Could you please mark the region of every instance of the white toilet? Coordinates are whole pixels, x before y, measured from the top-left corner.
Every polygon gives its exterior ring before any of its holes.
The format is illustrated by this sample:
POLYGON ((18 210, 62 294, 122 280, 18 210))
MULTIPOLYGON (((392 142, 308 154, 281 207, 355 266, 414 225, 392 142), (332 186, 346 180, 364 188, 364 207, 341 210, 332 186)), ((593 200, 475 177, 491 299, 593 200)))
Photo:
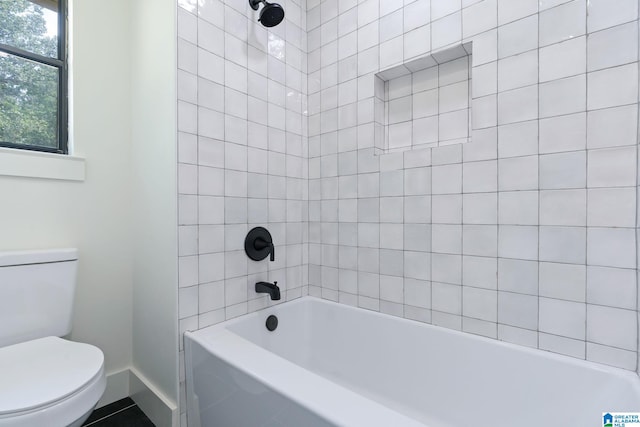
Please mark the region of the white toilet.
POLYGON ((105 390, 104 357, 101 350, 89 344, 78 343, 59 338, 68 334, 71 330, 77 263, 77 250, 73 249, 15 252, 0 252, 0 427, 55 427, 80 426, 88 417, 105 390))

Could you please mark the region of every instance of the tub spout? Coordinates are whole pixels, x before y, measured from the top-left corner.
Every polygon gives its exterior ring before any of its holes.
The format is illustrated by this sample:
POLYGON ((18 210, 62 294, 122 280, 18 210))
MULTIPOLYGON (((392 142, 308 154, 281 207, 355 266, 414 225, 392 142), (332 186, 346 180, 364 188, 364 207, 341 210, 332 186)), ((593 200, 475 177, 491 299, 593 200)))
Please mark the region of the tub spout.
POLYGON ((255 291, 258 293, 269 293, 271 300, 280 300, 280 290, 277 285, 277 281, 274 281, 274 283, 264 282, 257 282, 255 285, 255 291))

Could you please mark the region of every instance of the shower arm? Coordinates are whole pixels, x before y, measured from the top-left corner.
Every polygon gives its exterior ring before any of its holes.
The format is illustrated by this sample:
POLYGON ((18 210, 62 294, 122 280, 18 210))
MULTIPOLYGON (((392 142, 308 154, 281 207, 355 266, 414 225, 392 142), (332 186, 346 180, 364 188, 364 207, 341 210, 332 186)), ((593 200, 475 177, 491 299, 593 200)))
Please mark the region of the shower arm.
POLYGON ((264 3, 264 0, 249 0, 249 3, 253 10, 258 10, 261 3, 264 3))

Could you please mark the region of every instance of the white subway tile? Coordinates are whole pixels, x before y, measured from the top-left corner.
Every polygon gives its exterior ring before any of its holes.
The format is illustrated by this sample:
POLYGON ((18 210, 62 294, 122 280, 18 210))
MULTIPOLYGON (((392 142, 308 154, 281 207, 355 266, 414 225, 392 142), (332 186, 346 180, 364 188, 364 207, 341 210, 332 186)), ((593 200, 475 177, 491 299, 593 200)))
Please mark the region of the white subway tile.
POLYGON ((398 303, 402 304, 404 302, 403 287, 403 277, 385 276, 380 276, 380 299, 386 301, 398 303))
POLYGON ((439 87, 439 113, 441 114, 468 108, 469 106, 469 84, 467 80, 462 82, 456 83, 445 86, 439 87))
POLYGON ((611 8, 611 3, 606 0, 589 0, 588 5, 587 32, 591 33, 606 28, 634 20, 638 19, 638 3, 633 0, 621 0, 617 2, 615 8, 611 8))
POLYGON ((557 152, 581 150, 586 148, 587 140, 586 122, 587 118, 586 113, 576 113, 578 114, 565 115, 547 118, 540 121, 540 145, 539 149, 540 153, 553 153, 557 152))
MULTIPOLYGON (((418 251, 427 252, 431 251, 431 225, 423 224, 404 224, 404 237, 403 241, 405 250, 410 251, 418 251)), ((381 230, 382 228, 383 224, 381 224, 381 230)))
POLYGON ((190 225, 198 223, 198 200, 196 196, 190 195, 178 195, 178 225, 190 225))
POLYGON ((504 159, 500 159, 498 163, 498 185, 499 191, 520 190, 532 190, 538 188, 538 156, 527 156, 525 157, 517 157, 504 159))
POLYGON ((498 237, 498 253, 499 257, 532 260, 538 259, 538 227, 530 226, 522 226, 500 225, 498 237))
POLYGON ((490 62, 490 63, 474 67, 472 71, 473 76, 472 95, 475 98, 497 93, 497 78, 498 74, 497 66, 498 62, 490 62))
POLYGON ((463 39, 466 39, 474 35, 496 28, 497 24, 497 0, 487 0, 478 2, 468 7, 463 9, 462 13, 463 27, 463 39))
POLYGON ((198 284, 198 256, 188 256, 186 257, 178 257, 178 284, 179 288, 192 286, 198 284))
MULTIPOLYGON (((471 116, 473 129, 483 129, 496 126, 498 119, 497 105, 498 99, 496 95, 489 95, 483 97, 472 99, 472 109, 473 113, 471 116)), ((453 125, 459 126, 460 131, 464 129, 462 126, 463 121, 468 119, 464 114, 459 114, 458 117, 459 121, 453 125)), ((468 132, 466 136, 461 132, 458 137, 468 136, 468 132)))
POLYGON ((498 200, 497 193, 488 193, 466 194, 463 197, 464 210, 463 211, 463 223, 468 224, 496 224, 497 220, 498 200))
POLYGON ((510 1, 502 1, 498 2, 498 23, 501 25, 532 15, 538 12, 538 0, 512 0, 510 1))
POLYGON ((638 109, 637 105, 626 106, 592 111, 588 112, 587 127, 587 142, 588 148, 599 148, 631 145, 635 145, 637 141, 638 127, 637 128, 638 117, 638 109))
POLYGON ((530 51, 498 60, 498 90, 501 92, 538 83, 538 50, 530 51))
POLYGON ((431 19, 436 20, 460 10, 461 10, 461 0, 431 0, 431 19))
POLYGON ((467 287, 462 287, 462 313, 464 316, 493 322, 497 322, 497 291, 493 290, 481 289, 467 287))
POLYGON ((425 167, 421 168, 404 169, 404 194, 408 196, 413 195, 423 195, 430 194, 430 190, 432 181, 432 169, 430 168, 425 167))
POLYGON ((634 21, 633 23, 621 25, 593 33, 589 35, 587 46, 588 66, 588 70, 592 71, 625 64, 638 60, 638 27, 634 21), (610 48, 615 45, 615 49, 610 48))
POLYGON ((380 247, 385 248, 398 250, 402 250, 404 247, 403 241, 404 229, 402 224, 379 224, 380 242, 380 247))
POLYGON ((526 18, 498 27, 498 53, 500 58, 502 58, 538 48, 538 15, 532 15, 526 18))
POLYGON ((432 323, 433 325, 455 330, 460 331, 462 330, 462 317, 459 315, 441 312, 433 310, 432 313, 432 323))
POLYGON ((461 259, 461 255, 442 254, 434 253, 431 255, 432 271, 431 280, 446 283, 461 285, 461 276, 462 272, 461 259))
MULTIPOLYGON (((431 22, 431 37, 432 49, 436 50, 453 43, 459 42, 462 38, 462 16, 460 11, 440 19, 431 22)), ((423 16, 411 16, 407 19, 407 12, 412 6, 405 7, 405 31, 427 23, 420 20, 423 16)), ((428 3, 419 1, 412 4, 417 4, 428 3)))
POLYGON ((431 254, 424 252, 408 251, 404 251, 404 264, 405 278, 424 280, 429 280, 431 269, 431 254))
POLYGON ((430 12, 430 1, 416 1, 404 7, 404 31, 406 32, 429 23, 431 19, 430 12))
POLYGON ((558 43, 543 48, 539 50, 540 57, 540 81, 543 82, 568 77, 585 73, 587 56, 586 49, 587 37, 583 36, 558 43))
POLYGON ((540 84, 540 117, 542 118, 580 112, 586 110, 586 102, 587 98, 586 85, 586 74, 581 74, 577 76, 552 81, 540 84))
POLYGON ((435 225, 437 223, 450 224, 460 224, 462 221, 462 195, 458 194, 452 194, 450 195, 436 195, 432 196, 432 221, 435 225))
POLYGON ((404 57, 405 61, 411 58, 428 53, 431 49, 431 29, 430 25, 424 25, 404 34, 404 57))
POLYGON ((608 187, 631 186, 635 185, 637 164, 636 159, 636 146, 631 147, 617 148, 593 150, 589 150, 587 181, 588 187, 592 188, 599 187, 608 187))
POLYGON ((585 226, 587 217, 587 193, 585 189, 579 189, 575 190, 562 190, 540 191, 540 225, 567 226, 585 226))
POLYGON ((541 350, 545 350, 581 359, 585 359, 585 344, 584 339, 576 339, 539 332, 539 347, 541 350))
POLYGON ((545 297, 580 302, 585 302, 586 278, 586 267, 583 265, 577 265, 545 262, 541 262, 539 266, 539 295, 545 297))
POLYGON ((566 337, 577 339, 584 339, 585 335, 586 311, 586 307, 584 303, 580 303, 547 298, 539 298, 539 331, 566 337))
POLYGON ((463 225, 463 248, 462 253, 466 255, 486 256, 488 257, 497 256, 497 226, 493 225, 463 225))
POLYGON ((538 262, 513 259, 500 258, 498 261, 498 290, 513 292, 521 294, 534 295, 538 295, 538 262))
POLYGON ((587 163, 586 151, 577 151, 573 152, 544 155, 540 156, 540 189, 555 189, 582 188, 586 187, 587 163))
POLYGON ((193 316, 198 314, 198 286, 190 286, 192 287, 180 288, 178 292, 178 299, 179 303, 178 312, 179 319, 183 319, 188 317, 193 316))
POLYGON ((636 286, 637 279, 635 269, 627 269, 603 267, 587 266, 587 291, 586 296, 588 304, 594 304, 627 309, 634 310, 636 306, 637 291, 636 286))
POLYGON ((534 348, 538 348, 538 335, 537 331, 534 331, 506 325, 498 324, 498 338, 499 340, 525 346, 534 348))
POLYGON ((472 162, 468 162, 463 165, 463 193, 486 192, 493 192, 497 191, 497 160, 488 160, 490 161, 472 162))
POLYGON ((587 340, 591 342, 633 351, 637 351, 637 314, 633 311, 594 305, 587 305, 587 340))
POLYGON ((541 226, 539 238, 540 240, 539 257, 541 261, 560 262, 578 264, 584 264, 586 257, 585 253, 586 241, 586 227, 559 227, 541 226))
POLYGON ((519 225, 537 225, 539 220, 538 210, 539 196, 538 191, 516 191, 512 192, 499 192, 498 221, 499 224, 519 225))
POLYGON ((459 315, 462 314, 462 286, 444 283, 432 282, 432 309, 442 312, 459 315))
POLYGON ((538 141, 539 127, 538 120, 533 120, 522 122, 499 126, 498 131, 498 157, 503 158, 523 156, 538 154, 538 149, 539 139, 538 141))
POLYGON ((432 227, 432 251, 437 253, 458 254, 462 252, 462 229, 461 225, 456 225, 434 224, 432 227))
POLYGON ((603 228, 589 227, 587 234, 588 238, 587 249, 587 265, 605 266, 625 268, 635 268, 636 258, 635 232, 633 229, 615 228, 603 228))
POLYGON ((587 106, 589 110, 611 107, 635 103, 637 102, 638 80, 638 64, 634 63, 618 67, 610 68, 604 70, 591 72, 588 75, 588 95, 587 106))
POLYGON ((498 30, 491 30, 483 33, 475 37, 474 36, 473 55, 473 66, 480 65, 497 60, 498 54, 498 30))
POLYGON ((588 189, 588 199, 587 222, 587 226, 606 227, 635 227, 636 205, 636 190, 633 186, 629 188, 614 188, 588 189))
POLYGON ((432 194, 441 194, 462 193, 462 164, 454 164, 452 165, 433 166, 432 171, 432 194))
POLYGON ((634 371, 637 364, 637 352, 633 351, 629 351, 611 347, 588 342, 586 349, 587 354, 586 358, 587 360, 612 366, 633 371, 634 371))
POLYGON ((585 34, 586 25, 586 13, 587 11, 586 0, 576 0, 564 4, 557 7, 545 10, 540 12, 540 45, 545 46, 551 44, 578 37, 585 34))
POLYGON ((505 325, 513 326, 533 330, 537 330, 538 326, 538 297, 534 296, 498 291, 498 323, 505 325))
POLYGON ((488 321, 467 317, 462 317, 462 331, 464 332, 482 336, 489 338, 496 339, 497 337, 497 325, 495 321, 488 321))
POLYGON ((491 257, 463 256, 463 285, 488 289, 497 289, 497 258, 491 257))
POLYGON ((538 118, 538 89, 536 85, 504 92, 498 93, 498 124, 502 125, 512 123, 530 120, 538 118))
MULTIPOLYGON (((396 37, 403 35, 403 10, 399 8, 399 10, 381 17, 380 19, 379 34, 380 41, 381 43, 396 37)), ((347 22, 342 22, 344 14, 339 17, 338 28, 342 31, 349 31, 342 29, 346 27, 347 22)))

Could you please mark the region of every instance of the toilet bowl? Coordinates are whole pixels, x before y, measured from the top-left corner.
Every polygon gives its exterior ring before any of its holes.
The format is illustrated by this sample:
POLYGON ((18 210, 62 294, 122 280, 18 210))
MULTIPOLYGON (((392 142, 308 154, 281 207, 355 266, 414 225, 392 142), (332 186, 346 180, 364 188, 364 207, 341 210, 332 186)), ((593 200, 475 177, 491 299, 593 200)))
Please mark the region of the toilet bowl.
POLYGON ((60 338, 70 332, 77 259, 77 250, 56 250, 50 251, 0 253, 0 427, 80 427, 89 416, 104 392, 106 385, 103 353, 97 347, 60 338))
POLYGON ((43 338, 0 348, 0 376, 2 383, 0 390, 0 426, 25 427, 60 426, 81 425, 91 412, 104 391, 106 384, 104 372, 104 360, 102 352, 94 346, 69 341, 56 337, 43 338))

